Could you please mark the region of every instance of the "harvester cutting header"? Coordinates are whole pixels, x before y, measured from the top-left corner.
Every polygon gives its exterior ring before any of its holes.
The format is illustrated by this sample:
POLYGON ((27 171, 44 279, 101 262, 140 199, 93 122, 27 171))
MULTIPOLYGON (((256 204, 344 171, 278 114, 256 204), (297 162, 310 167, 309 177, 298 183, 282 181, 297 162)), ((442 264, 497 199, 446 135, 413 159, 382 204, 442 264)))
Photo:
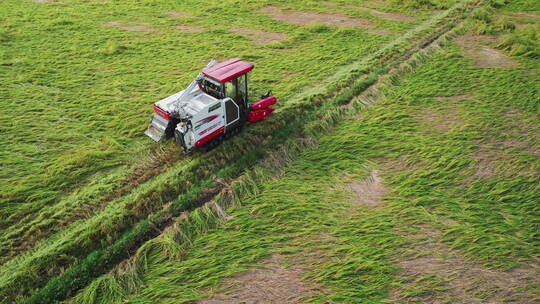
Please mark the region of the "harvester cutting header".
POLYGON ((254 122, 264 119, 275 110, 269 106, 274 105, 277 101, 276 97, 271 96, 271 91, 264 95, 260 95, 260 99, 253 103, 249 103, 248 84, 248 73, 254 68, 253 64, 236 58, 219 63, 213 59, 186 89, 159 101, 154 104, 155 113, 145 134, 154 140, 158 142, 166 138, 174 137, 177 143, 182 146, 186 154, 199 147, 210 149, 218 145, 222 140, 238 133, 247 121, 254 122))

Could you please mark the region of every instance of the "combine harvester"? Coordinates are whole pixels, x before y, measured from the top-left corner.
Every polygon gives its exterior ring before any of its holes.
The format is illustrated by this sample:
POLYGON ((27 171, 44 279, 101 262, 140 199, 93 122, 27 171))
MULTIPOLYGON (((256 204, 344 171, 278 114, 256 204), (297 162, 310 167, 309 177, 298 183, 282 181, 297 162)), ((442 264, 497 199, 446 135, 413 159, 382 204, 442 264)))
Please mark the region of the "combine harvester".
POLYGON ((274 110, 271 106, 277 102, 277 98, 271 95, 271 91, 264 95, 260 96, 261 99, 254 103, 249 103, 248 96, 248 73, 254 68, 253 64, 236 58, 219 63, 213 59, 186 89, 159 101, 154 104, 155 115, 151 118, 149 127, 144 133, 157 142, 174 136, 177 143, 188 153, 197 148, 209 150, 215 147, 225 138, 238 134, 246 122, 255 122, 263 119, 270 115, 274 110))

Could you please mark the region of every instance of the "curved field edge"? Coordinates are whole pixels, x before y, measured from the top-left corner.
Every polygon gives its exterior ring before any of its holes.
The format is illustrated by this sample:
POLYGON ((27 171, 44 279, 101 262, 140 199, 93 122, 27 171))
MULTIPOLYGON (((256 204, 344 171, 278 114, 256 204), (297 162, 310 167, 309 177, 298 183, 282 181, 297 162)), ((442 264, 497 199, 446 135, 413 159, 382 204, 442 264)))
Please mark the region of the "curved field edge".
MULTIPOLYGON (((291 103, 291 105, 277 111, 277 112, 273 119, 269 121, 269 123, 264 126, 255 126, 245 131, 250 133, 248 134, 253 134, 252 138, 258 135, 264 141, 265 136, 261 136, 261 134, 267 134, 268 131, 273 131, 284 125, 283 121, 294 121, 293 119, 289 120, 285 119, 291 117, 298 117, 300 113, 304 113, 307 111, 320 105, 325 96, 321 95, 314 98, 307 99, 303 102, 291 103), (275 128, 270 129, 268 128, 271 123, 275 128), (286 118, 283 113, 288 113, 286 118), (281 126, 278 119, 281 119, 281 126), (266 130, 259 130, 264 129, 266 130)), ((17 265, 17 263, 12 263, 11 267, 15 268, 14 272, 9 272, 10 279, 12 279, 8 285, 14 284, 18 284, 18 286, 32 286, 26 288, 33 288, 33 281, 32 277, 35 272, 31 270, 27 271, 34 266, 34 269, 39 269, 41 262, 44 267, 47 262, 47 268, 53 272, 55 271, 54 263, 62 264, 65 261, 51 261, 50 257, 55 255, 50 255, 46 251, 48 250, 43 250, 40 258, 31 260, 23 260, 21 264, 17 265), (21 268, 16 266, 24 266, 21 268)), ((175 188, 174 184, 178 183, 178 180, 169 180, 160 185, 160 189, 166 189, 158 194, 159 197, 151 197, 142 202, 140 201, 136 202, 148 209, 142 209, 149 214, 152 210, 152 203, 154 207, 158 207, 164 202, 170 201, 176 197, 178 192, 182 192, 182 189, 175 188), (143 204, 145 203, 151 204, 149 206, 143 204)), ((129 250, 125 251, 121 250, 116 251, 113 244, 112 249, 108 248, 99 250, 93 254, 89 255, 86 261, 90 261, 95 262, 97 256, 101 256, 101 263, 105 262, 108 265, 113 265, 120 259, 113 259, 106 255, 107 252, 112 252, 116 253, 120 252, 124 255, 129 252, 129 250)), ((388 57, 392 58, 392 52, 395 56, 395 51, 391 50, 392 46, 394 49, 400 45, 408 45, 410 41, 401 40, 396 43, 387 49, 378 53, 365 62, 373 63, 384 62, 389 59, 388 57)), ((126 234, 131 241, 136 237, 143 235, 153 228, 141 229, 137 229, 146 225, 148 227, 153 226, 144 221, 136 228, 126 234), (131 234, 134 231, 140 232, 131 234)), ((190 170, 199 169, 206 169, 208 168, 203 166, 197 167, 195 166, 204 160, 201 159, 212 157, 220 151, 217 151, 208 156, 202 156, 195 161, 196 164, 192 165, 190 168, 186 168, 186 173, 191 172, 190 170)), ((118 217, 110 217, 106 215, 102 217, 114 226, 113 231, 117 231, 117 223, 126 223, 118 220, 118 217)), ((185 210, 185 206, 172 206, 174 207, 167 206, 171 209, 162 210, 161 214, 165 214, 169 211, 174 210, 173 214, 185 210)), ((359 91, 363 90, 366 85, 374 80, 373 79, 369 80, 356 88, 348 89, 349 90, 348 94, 354 93, 358 93, 357 90, 359 91)), ((203 185, 208 185, 214 182, 213 178, 208 180, 206 176, 198 177, 199 181, 203 181, 203 185)), ((133 242, 126 242, 126 240, 122 239, 115 244, 124 249, 125 244, 130 244, 126 247, 133 246, 133 242)), ((261 149, 249 156, 254 160, 265 153, 261 149), (255 154, 259 153, 259 155, 255 154)), ((284 138, 288 137, 295 128, 291 128, 288 130, 280 129, 284 138)), ((424 24, 423 30, 429 32, 433 31, 435 29, 430 27, 434 21, 431 23, 424 24)), ((162 225, 168 221, 159 218, 159 216, 155 216, 157 223, 153 223, 158 226, 162 225)), ((462 13, 460 4, 457 6, 448 12, 462 13)), ((347 100, 347 95, 337 95, 336 99, 342 102, 347 100)), ((90 238, 86 235, 80 237, 89 240, 95 240, 104 241, 98 237, 90 238)), ((89 264, 81 261, 79 269, 87 269, 85 268, 89 264)), ((239 161, 240 167, 235 169, 241 170, 240 168, 244 168, 246 161, 239 161)), ((74 284, 70 288, 77 286, 75 290, 81 286, 78 286, 80 282, 74 281, 70 284, 74 284)), ((104 272, 108 267, 104 267, 100 269, 90 268, 96 271, 104 272)), ((185 183, 190 187, 198 182, 197 181, 193 182, 191 181, 185 183)), ((41 282, 45 282, 47 276, 40 276, 41 282)), ((239 138, 232 141, 233 143, 237 143, 243 140, 239 138)), ((446 20, 439 18, 436 23, 442 23, 446 20)), ((230 145, 236 148, 242 148, 242 145, 230 145)), ((367 72, 365 71, 357 71, 358 75, 367 72)), ((133 217, 137 219, 137 214, 128 214, 133 217)), ((73 246, 76 250, 80 250, 82 247, 73 246)), ((270 146, 274 146, 276 142, 271 142, 270 146)), ((79 231, 77 231, 71 235, 77 235, 79 231)), ((64 243, 67 241, 59 240, 60 243, 64 243)), ((119 218, 123 216, 122 214, 118 214, 119 218)), ((3 285, 3 290, 5 290, 6 285, 3 285)), ((27 289, 23 287, 21 291, 25 290, 27 289)), ((41 270, 36 273, 43 273, 41 270)), ((442 17, 447 17, 444 13, 442 17)), ((104 265, 98 263, 100 267, 104 265)), ((177 170, 176 177, 179 175, 177 170)), ((111 228, 106 225, 103 227, 111 228)), ((168 172, 175 171, 173 170, 169 170, 168 172)), ((224 160, 228 158, 220 158, 224 160)), ((144 216, 140 216, 140 218, 144 218, 144 216)), ((68 269, 65 273, 69 273, 68 269)), ((420 29, 419 32, 423 32, 420 29)), ((366 70, 370 70, 368 67, 366 70)), ((173 176, 176 174, 170 174, 173 176)), ((85 278, 79 278, 82 280, 85 278)))
MULTIPOLYGON (((223 260, 209 253, 210 258, 228 266, 211 264, 213 273, 209 276, 209 271, 198 266, 195 262, 180 266, 182 260, 192 258, 203 258, 199 255, 190 255, 190 249, 198 238, 208 232, 220 235, 217 229, 226 229, 228 234, 234 234, 233 230, 246 229, 247 233, 237 232, 237 237, 250 234, 249 229, 263 231, 261 227, 256 228, 254 223, 241 223, 228 215, 229 211, 246 221, 246 214, 250 221, 257 222, 259 217, 270 217, 288 218, 275 214, 277 208, 290 216, 296 214, 283 207, 268 205, 281 205, 271 200, 285 200, 280 203, 288 204, 282 193, 267 194, 256 200, 263 192, 277 192, 272 190, 275 185, 270 181, 282 178, 287 167, 293 163, 298 155, 306 156, 305 150, 318 148, 313 139, 297 138, 282 146, 280 150, 270 154, 269 161, 259 163, 256 167, 236 180, 216 198, 191 213, 182 215, 158 237, 144 244, 133 257, 121 264, 108 274, 96 280, 69 303, 94 303, 98 302, 115 303, 119 302, 156 301, 152 296, 163 296, 166 302, 177 301, 188 302, 201 299, 207 296, 201 290, 207 290, 211 293, 218 291, 223 279, 248 270, 252 266, 276 252, 294 256, 292 248, 285 245, 276 245, 283 243, 283 236, 275 236, 275 240, 259 241, 251 245, 248 253, 244 257, 239 247, 234 249, 237 253, 233 254, 238 261, 223 260), (176 284, 170 285, 166 278, 173 270, 167 267, 185 267, 184 272, 190 267, 202 273, 189 273, 196 277, 183 283, 177 276, 173 279, 176 284), (147 284, 148 274, 163 285, 164 290, 155 289, 159 284, 147 284), (242 201, 258 201, 256 205, 250 204, 247 211, 240 207, 242 201), (174 288, 176 297, 168 298, 167 292, 171 292, 174 288), (309 143, 308 145, 298 145, 300 139, 309 143), (260 246, 264 246, 272 248, 254 250, 260 246), (142 293, 141 288, 148 288, 142 293), (229 221, 226 228, 222 226, 229 221), (271 202, 265 203, 268 198, 271 202)), ((418 285, 423 285, 427 282, 434 285, 414 289, 407 285, 399 286, 399 282, 390 283, 389 277, 396 274, 397 267, 380 262, 380 254, 388 247, 406 244, 388 236, 394 233, 385 228, 398 227, 403 231, 422 230, 425 224, 434 225, 439 228, 448 229, 447 215, 432 209, 422 211, 422 207, 410 206, 410 202, 406 204, 397 196, 389 200, 396 201, 390 212, 369 209, 367 214, 361 214, 363 220, 354 224, 365 224, 374 219, 380 222, 388 221, 389 224, 369 225, 361 227, 375 229, 370 232, 355 230, 361 234, 375 234, 379 241, 370 245, 382 247, 375 254, 366 250, 367 258, 357 258, 366 264, 356 274, 367 279, 361 282, 346 280, 369 286, 353 290, 333 289, 336 294, 326 298, 324 294, 314 298, 315 302, 324 302, 324 300, 347 301, 361 297, 378 301, 389 296, 383 291, 387 286, 395 284, 394 288, 411 293, 409 296, 425 293, 432 293, 431 288, 445 289, 443 283, 427 278, 421 279, 418 285), (397 213, 414 224, 410 227, 399 227, 405 225, 393 219, 397 213), (369 275, 377 277, 375 282, 369 275), (403 210, 404 204, 409 206, 403 210)), ((466 239, 471 236, 466 234, 459 236, 454 227, 450 227, 450 234, 444 238, 447 243, 462 250, 469 258, 480 259, 482 263, 505 268, 516 266, 512 261, 516 257, 522 262, 530 261, 535 253, 522 254, 518 248, 510 254, 498 248, 487 253, 471 244, 464 244, 462 237, 466 239), (501 256, 494 255, 490 252, 498 252, 501 256)), ((352 162, 351 155, 344 153, 332 155, 330 162, 346 162, 340 166, 347 172, 345 180, 364 178, 370 167, 378 166, 357 158, 352 162)), ((327 282, 334 281, 338 288, 348 287, 339 280, 355 270, 338 263, 329 262, 333 268, 309 274, 309 279, 327 282), (334 277, 333 271, 338 272, 339 276, 334 277)), ((348 107, 344 110, 334 110, 340 121, 347 117, 358 117, 358 113, 363 111, 365 106, 377 98, 377 91, 364 93, 353 101, 353 107, 348 107)), ((415 178, 437 175, 441 168, 424 168, 412 178, 405 177, 411 172, 393 174, 392 184, 401 184, 401 188, 396 189, 401 195, 412 196, 405 183, 412 183, 415 178)), ((406 63, 401 72, 387 77, 383 81, 387 91, 398 83, 397 79, 400 74, 409 72, 429 59, 423 54, 406 63)), ((218 250, 219 245, 202 240, 202 244, 197 245, 198 250, 218 250)), ((310 209, 316 208, 318 214, 322 212, 323 205, 315 203, 321 197, 305 195, 312 198, 310 209)), ((333 200, 347 200, 339 195, 327 193, 331 199, 322 199, 328 203, 343 207, 333 200)), ((349 144, 346 134, 353 137, 348 130, 339 132, 346 137, 338 139, 340 143, 349 144)), ((307 239, 303 246, 323 246, 315 241, 307 239)), ((330 129, 312 134, 318 139, 330 129)), ((306 222, 311 223, 310 219, 313 215, 305 210, 306 222)), ((274 183, 285 188, 292 182, 289 177, 289 183, 274 183)), ((352 226, 341 235, 350 235, 352 226)), ((350 257, 345 260, 353 263, 359 263, 350 257)), ((513 243, 512 237, 508 237, 504 242, 513 243)), ((436 164, 440 167, 448 159, 436 164)), ((446 167, 446 170, 453 173, 454 169, 446 167)), ((375 123, 383 123, 383 119, 378 119, 375 123)), ((342 251, 347 246, 341 243, 342 251)), ((333 152, 337 153, 338 148, 334 147, 333 152)), ((333 189, 337 193, 343 189, 333 189)), ((284 232, 276 229, 276 234, 284 232)), ((322 160, 321 155, 314 158, 322 160)), ((408 184, 413 188, 420 186, 408 184)), ((405 119, 401 117, 391 117, 397 119, 405 119)), ((463 163, 454 165, 463 167, 463 163)), ((449 179, 455 179, 451 173, 449 179)), ((231 248, 219 248, 223 251, 231 248)), ((342 178, 331 181, 339 182, 342 178)), ((320 227, 325 232, 327 227, 320 227)), ((332 214, 334 210, 326 210, 332 214)), ((443 40, 442 45, 448 44, 443 40)), ((523 105, 515 104, 518 108, 523 105)), ((369 147, 369 143, 362 146, 369 147)), ((265 227, 272 231, 271 227, 265 227)))

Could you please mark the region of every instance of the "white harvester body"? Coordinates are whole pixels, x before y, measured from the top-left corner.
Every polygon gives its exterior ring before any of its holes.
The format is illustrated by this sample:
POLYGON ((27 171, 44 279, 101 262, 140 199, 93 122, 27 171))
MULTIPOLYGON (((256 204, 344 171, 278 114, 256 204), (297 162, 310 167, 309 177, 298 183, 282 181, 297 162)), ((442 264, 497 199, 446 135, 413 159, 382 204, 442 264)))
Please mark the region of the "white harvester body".
POLYGON ((277 102, 276 97, 265 95, 260 100, 252 104, 248 102, 248 83, 247 73, 253 69, 253 65, 238 59, 232 59, 219 64, 212 60, 208 65, 186 89, 163 99, 154 104, 155 113, 145 134, 154 140, 158 142, 166 138, 174 136, 177 142, 187 153, 198 147, 214 147, 225 137, 236 134, 243 126, 246 121, 254 122, 263 119, 275 110, 269 107, 277 102))

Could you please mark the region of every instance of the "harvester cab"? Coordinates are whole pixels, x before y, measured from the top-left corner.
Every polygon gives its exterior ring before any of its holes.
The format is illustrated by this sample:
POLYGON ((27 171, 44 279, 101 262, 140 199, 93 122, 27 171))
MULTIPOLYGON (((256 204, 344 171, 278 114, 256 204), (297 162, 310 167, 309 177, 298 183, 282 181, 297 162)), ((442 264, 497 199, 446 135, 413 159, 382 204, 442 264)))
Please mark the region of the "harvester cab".
POLYGON ((159 101, 154 104, 154 115, 145 134, 157 142, 167 138, 174 137, 177 143, 182 146, 186 154, 199 147, 212 148, 219 144, 222 140, 238 133, 247 121, 254 122, 264 119, 275 110, 269 106, 274 105, 277 101, 276 97, 272 96, 270 91, 255 102, 251 104, 248 91, 249 73, 255 66, 251 63, 236 58, 219 63, 212 60, 186 89, 159 101))

